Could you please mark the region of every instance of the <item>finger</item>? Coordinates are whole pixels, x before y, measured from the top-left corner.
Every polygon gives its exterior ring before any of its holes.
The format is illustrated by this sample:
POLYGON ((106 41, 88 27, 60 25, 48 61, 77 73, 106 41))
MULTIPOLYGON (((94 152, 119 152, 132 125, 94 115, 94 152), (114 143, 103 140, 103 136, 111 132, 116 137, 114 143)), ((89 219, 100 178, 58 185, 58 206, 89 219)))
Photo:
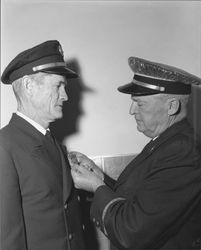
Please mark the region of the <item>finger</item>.
POLYGON ((74 155, 75 155, 79 162, 85 161, 89 161, 89 158, 85 155, 81 153, 76 151, 74 151, 70 152, 74 155))
POLYGON ((67 153, 71 155, 72 154, 76 156, 77 158, 84 157, 84 154, 81 153, 76 151, 69 151, 71 152, 67 153))
POLYGON ((77 171, 83 174, 84 175, 88 175, 88 174, 93 172, 93 170, 90 166, 84 165, 84 167, 81 163, 80 165, 76 165, 76 167, 77 171))
POLYGON ((79 161, 75 153, 72 152, 68 154, 68 159, 71 165, 72 164, 79 164, 79 161))
POLYGON ((93 169, 91 165, 86 162, 82 162, 78 165, 80 165, 86 169, 92 171, 93 171, 93 169))
POLYGON ((73 172, 78 174, 79 173, 80 175, 81 172, 79 168, 79 165, 74 165, 71 167, 71 171, 73 171, 73 172))
POLYGON ((86 166, 85 166, 87 170, 91 171, 92 173, 94 171, 92 167, 86 164, 86 166))

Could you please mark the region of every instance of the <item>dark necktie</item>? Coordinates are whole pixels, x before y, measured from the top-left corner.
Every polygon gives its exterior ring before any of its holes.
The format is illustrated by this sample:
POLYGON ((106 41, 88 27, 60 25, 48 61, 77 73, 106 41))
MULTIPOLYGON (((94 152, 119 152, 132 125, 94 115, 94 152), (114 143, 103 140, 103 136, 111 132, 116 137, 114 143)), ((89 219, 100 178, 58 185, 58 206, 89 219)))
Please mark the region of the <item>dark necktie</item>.
POLYGON ((46 130, 46 132, 45 136, 47 140, 46 141, 48 142, 47 146, 47 150, 50 154, 50 156, 49 156, 53 163, 54 161, 55 165, 56 166, 60 166, 61 168, 61 160, 59 150, 59 148, 56 142, 56 141, 53 136, 49 130, 46 130))
POLYGON ((153 140, 152 138, 147 145, 146 144, 142 151, 144 154, 144 152, 148 153, 152 152, 155 148, 155 143, 152 142, 156 139, 153 140))
POLYGON ((45 133, 46 139, 47 137, 50 142, 51 140, 51 143, 55 144, 55 141, 50 131, 48 130, 46 130, 46 135, 45 133))
MULTIPOLYGON (((49 130, 46 130, 46 132, 45 136, 47 139, 47 140, 49 143, 50 149, 51 147, 54 151, 54 154, 58 154, 59 150, 58 152, 58 146, 55 140, 55 139, 49 130)), ((58 158, 58 155, 57 156, 58 158)))

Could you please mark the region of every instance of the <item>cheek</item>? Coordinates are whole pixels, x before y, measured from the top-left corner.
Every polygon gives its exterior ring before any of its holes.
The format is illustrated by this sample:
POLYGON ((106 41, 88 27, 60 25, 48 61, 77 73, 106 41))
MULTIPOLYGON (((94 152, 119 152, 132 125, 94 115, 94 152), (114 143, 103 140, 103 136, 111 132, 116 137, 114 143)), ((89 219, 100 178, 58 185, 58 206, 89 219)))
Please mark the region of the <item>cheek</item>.
POLYGON ((139 109, 139 115, 143 121, 150 120, 151 115, 152 113, 150 109, 143 107, 139 109))
POLYGON ((50 104, 54 102, 55 102, 56 98, 57 100, 57 95, 56 94, 51 92, 51 90, 49 93, 49 91, 45 93, 44 96, 44 101, 50 104))
POLYGON ((55 110, 56 107, 58 103, 59 95, 54 93, 54 94, 49 95, 47 99, 46 104, 48 106, 49 110, 53 110, 51 111, 55 110))
POLYGON ((52 96, 48 93, 44 93, 42 94, 43 95, 39 94, 36 99, 36 103, 38 104, 38 108, 40 108, 42 110, 51 110, 54 102, 53 103, 53 99, 52 96))
POLYGON ((152 115, 151 117, 150 113, 144 113, 142 117, 142 119, 144 127, 148 128, 151 127, 154 121, 152 118, 152 115))
POLYGON ((38 109, 40 109, 44 107, 46 102, 46 106, 47 104, 45 95, 41 92, 38 91, 38 92, 33 95, 35 96, 32 96, 32 102, 33 106, 37 108, 38 109))
POLYGON ((42 101, 43 103, 43 105, 48 106, 50 106, 52 102, 52 97, 49 95, 45 95, 42 101))
POLYGON ((149 114, 147 114, 146 120, 147 118, 147 123, 150 127, 153 126, 151 127, 157 126, 162 123, 163 123, 163 122, 166 118, 166 110, 164 109, 158 108, 158 109, 157 108, 153 109, 149 114))
POLYGON ((156 124, 159 114, 158 116, 158 111, 156 109, 152 109, 151 108, 147 109, 141 110, 140 114, 141 116, 142 122, 143 120, 144 127, 149 128, 153 126, 155 125, 153 124, 156 124))

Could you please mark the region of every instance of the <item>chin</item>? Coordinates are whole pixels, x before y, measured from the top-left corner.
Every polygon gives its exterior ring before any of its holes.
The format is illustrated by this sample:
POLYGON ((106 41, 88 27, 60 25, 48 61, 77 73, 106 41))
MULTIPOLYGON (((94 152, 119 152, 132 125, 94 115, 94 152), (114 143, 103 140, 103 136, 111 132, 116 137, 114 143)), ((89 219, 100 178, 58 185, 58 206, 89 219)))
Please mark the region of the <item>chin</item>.
POLYGON ((137 126, 137 130, 140 132, 144 133, 145 131, 143 128, 138 125, 137 126))
POLYGON ((54 116, 55 120, 60 119, 63 117, 63 113, 61 112, 57 112, 54 116))

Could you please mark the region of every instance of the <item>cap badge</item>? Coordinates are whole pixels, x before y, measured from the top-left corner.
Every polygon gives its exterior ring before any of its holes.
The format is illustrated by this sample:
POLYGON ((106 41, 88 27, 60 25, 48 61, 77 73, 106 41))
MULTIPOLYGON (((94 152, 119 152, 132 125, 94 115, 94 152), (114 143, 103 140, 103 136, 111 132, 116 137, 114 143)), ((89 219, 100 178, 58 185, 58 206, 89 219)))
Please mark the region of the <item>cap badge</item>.
POLYGON ((58 47, 58 49, 59 51, 62 56, 64 57, 64 53, 62 48, 60 44, 58 47))

